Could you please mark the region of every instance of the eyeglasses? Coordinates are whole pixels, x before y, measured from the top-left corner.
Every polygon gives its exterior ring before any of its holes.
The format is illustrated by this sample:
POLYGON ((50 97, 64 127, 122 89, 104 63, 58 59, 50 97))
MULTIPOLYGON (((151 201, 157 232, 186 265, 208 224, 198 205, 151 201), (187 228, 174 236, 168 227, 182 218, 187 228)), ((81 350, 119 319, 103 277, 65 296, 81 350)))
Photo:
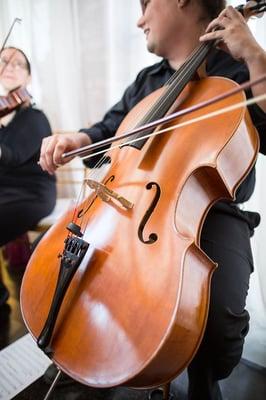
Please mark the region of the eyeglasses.
POLYGON ((27 65, 23 61, 17 60, 9 60, 4 58, 0 58, 0 66, 3 66, 5 69, 8 65, 10 66, 14 69, 16 70, 27 69, 27 65))

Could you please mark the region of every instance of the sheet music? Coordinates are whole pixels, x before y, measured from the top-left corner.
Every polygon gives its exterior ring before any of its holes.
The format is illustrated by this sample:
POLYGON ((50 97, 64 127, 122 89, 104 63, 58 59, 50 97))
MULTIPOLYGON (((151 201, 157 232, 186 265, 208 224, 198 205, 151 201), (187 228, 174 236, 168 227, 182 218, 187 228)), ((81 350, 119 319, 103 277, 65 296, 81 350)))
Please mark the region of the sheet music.
POLYGON ((41 377, 47 368, 52 362, 37 346, 30 334, 27 334, 2 350, 0 352, 0 400, 7 400, 11 399, 15 396, 40 377, 41 377))

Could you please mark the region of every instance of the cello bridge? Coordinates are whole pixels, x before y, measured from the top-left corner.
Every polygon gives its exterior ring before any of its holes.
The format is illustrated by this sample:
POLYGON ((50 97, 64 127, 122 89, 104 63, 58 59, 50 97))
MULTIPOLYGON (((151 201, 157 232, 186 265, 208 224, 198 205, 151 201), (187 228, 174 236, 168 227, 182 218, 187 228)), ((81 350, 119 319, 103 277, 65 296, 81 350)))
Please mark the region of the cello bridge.
POLYGON ((94 190, 97 196, 101 198, 104 202, 109 202, 112 198, 118 201, 124 208, 128 209, 132 209, 134 205, 133 203, 126 199, 118 193, 110 189, 105 185, 97 181, 90 179, 85 179, 85 183, 92 189, 94 190))

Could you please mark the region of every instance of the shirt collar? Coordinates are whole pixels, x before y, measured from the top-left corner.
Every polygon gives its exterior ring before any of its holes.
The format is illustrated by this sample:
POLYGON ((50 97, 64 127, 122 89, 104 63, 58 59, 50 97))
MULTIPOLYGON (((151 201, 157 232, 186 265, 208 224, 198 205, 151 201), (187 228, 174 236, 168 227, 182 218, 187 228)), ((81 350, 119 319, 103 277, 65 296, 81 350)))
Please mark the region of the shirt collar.
POLYGON ((175 72, 175 71, 170 65, 167 59, 162 59, 159 63, 155 64, 151 72, 150 70, 150 75, 153 75, 161 72, 167 70, 170 72, 175 72))

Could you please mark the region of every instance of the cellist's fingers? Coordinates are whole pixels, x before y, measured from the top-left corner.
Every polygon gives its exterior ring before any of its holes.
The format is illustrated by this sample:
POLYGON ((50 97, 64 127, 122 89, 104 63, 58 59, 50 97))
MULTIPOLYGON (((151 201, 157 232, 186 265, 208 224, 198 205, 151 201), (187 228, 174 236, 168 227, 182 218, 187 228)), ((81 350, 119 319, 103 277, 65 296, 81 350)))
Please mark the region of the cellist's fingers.
POLYGON ((258 47, 259 46, 251 32, 245 20, 240 13, 230 6, 225 9, 219 16, 219 17, 212 21, 207 28, 208 32, 200 37, 200 41, 216 40, 218 47, 230 53, 235 59, 247 61, 258 47))
POLYGON ((225 11, 225 15, 232 19, 237 19, 241 22, 247 23, 244 17, 237 9, 232 6, 228 6, 222 11, 225 11))
POLYGON ((52 174, 55 172, 58 167, 69 162, 72 158, 63 159, 62 156, 65 152, 77 149, 84 146, 91 144, 91 139, 87 134, 80 132, 79 133, 73 132, 75 133, 59 134, 55 134, 50 137, 44 139, 41 147, 40 158, 39 162, 43 170, 44 170, 52 174))
POLYGON ((54 155, 55 149, 58 144, 58 136, 60 135, 54 135, 50 137, 48 137, 43 139, 40 154, 40 158, 39 163, 41 167, 44 171, 46 171, 51 174, 53 174, 57 168, 59 163, 54 162, 54 155))
POLYGON ((230 22, 230 20, 237 20, 245 23, 245 19, 244 18, 234 7, 231 6, 227 6, 219 15, 219 16, 210 22, 206 29, 206 33, 210 32, 218 28, 223 28, 227 26, 230 22))

